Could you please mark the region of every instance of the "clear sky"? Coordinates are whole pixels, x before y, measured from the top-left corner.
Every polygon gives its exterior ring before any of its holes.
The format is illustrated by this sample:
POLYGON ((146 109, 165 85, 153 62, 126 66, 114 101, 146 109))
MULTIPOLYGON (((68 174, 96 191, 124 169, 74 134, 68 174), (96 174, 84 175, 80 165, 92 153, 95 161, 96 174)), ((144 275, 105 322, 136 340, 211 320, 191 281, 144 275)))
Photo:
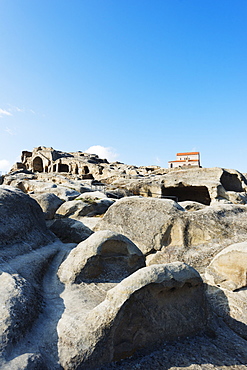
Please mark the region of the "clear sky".
POLYGON ((200 150, 203 167, 218 167, 234 168, 247 173, 247 0, 241 0, 0 0, 0 170, 5 171, 19 158, 22 150, 30 150, 41 145, 64 151, 83 151, 96 146, 112 160, 138 165, 159 165, 166 168, 168 160, 174 160, 177 152, 200 150))

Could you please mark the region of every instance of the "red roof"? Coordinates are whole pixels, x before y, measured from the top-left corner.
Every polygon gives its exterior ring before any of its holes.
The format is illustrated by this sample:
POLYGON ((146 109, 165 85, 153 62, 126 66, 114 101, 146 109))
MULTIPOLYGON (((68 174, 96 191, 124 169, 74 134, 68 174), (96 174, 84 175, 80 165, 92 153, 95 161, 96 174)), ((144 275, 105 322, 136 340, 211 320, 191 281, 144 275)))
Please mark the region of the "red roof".
POLYGON ((191 159, 189 160, 178 160, 170 161, 167 163, 180 162, 191 162, 196 161, 194 162, 199 162, 199 160, 195 159, 191 159))
POLYGON ((177 156, 190 155, 198 155, 201 153, 197 152, 186 152, 184 153, 177 153, 177 156))

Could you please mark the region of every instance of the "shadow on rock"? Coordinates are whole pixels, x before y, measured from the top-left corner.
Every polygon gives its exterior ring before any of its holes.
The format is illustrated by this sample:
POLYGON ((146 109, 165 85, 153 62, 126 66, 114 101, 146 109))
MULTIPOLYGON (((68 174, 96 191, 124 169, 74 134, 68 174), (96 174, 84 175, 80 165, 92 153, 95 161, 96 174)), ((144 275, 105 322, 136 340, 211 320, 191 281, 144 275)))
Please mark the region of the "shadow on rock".
MULTIPOLYGON (((203 370, 233 368, 245 370, 247 363, 247 354, 246 350, 247 346, 246 338, 247 330, 247 325, 243 322, 233 317, 233 308, 238 301, 238 310, 240 315, 240 299, 244 304, 247 298, 243 298, 247 293, 246 287, 234 293, 235 295, 235 301, 227 296, 229 292, 226 293, 222 290, 214 286, 206 285, 206 289, 208 301, 209 316, 208 321, 208 326, 205 331, 193 336, 188 336, 172 341, 164 341, 154 348, 138 350, 132 357, 118 362, 113 362, 105 366, 95 366, 94 370, 109 370, 113 369, 124 370, 128 370, 137 369, 144 370, 148 369, 152 370, 183 369, 185 370, 190 369, 203 370)), ((242 311, 242 320, 245 320, 246 311, 242 311)))
MULTIPOLYGON (((65 309, 63 300, 60 296, 64 289, 64 285, 59 280, 57 276, 57 269, 71 248, 71 245, 66 246, 58 242, 53 245, 47 246, 38 251, 30 253, 31 256, 19 256, 18 266, 17 271, 21 274, 23 279, 37 292, 39 299, 38 303, 31 297, 27 297, 28 312, 24 309, 21 316, 17 319, 24 324, 25 330, 20 331, 18 344, 13 340, 13 344, 11 349, 8 353, 6 366, 10 366, 11 369, 26 368, 23 363, 28 361, 30 369, 60 369, 58 350, 58 340, 57 325, 65 309), (30 325, 26 327, 25 326, 28 321, 26 318, 26 312, 29 316, 30 325), (40 272, 36 265, 42 266, 42 273, 40 277, 40 272), (22 259, 26 262, 26 270, 23 268, 22 259), (31 257, 35 257, 33 265, 31 257), (26 358, 29 353, 31 357, 26 358), (36 276, 36 282, 33 277, 36 276)), ((13 312, 19 305, 15 304, 9 309, 10 317, 13 317, 13 312)), ((19 300, 23 303, 25 296, 21 295, 19 300)), ((15 261, 12 261, 13 266, 15 261)))

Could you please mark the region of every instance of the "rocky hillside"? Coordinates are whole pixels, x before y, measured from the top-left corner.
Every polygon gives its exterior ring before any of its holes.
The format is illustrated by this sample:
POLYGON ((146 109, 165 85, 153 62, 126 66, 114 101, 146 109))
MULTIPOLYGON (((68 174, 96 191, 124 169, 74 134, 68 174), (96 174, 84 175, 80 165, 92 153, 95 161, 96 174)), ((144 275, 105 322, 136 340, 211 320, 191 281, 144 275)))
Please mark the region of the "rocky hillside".
MULTIPOLYGON (((247 369, 247 182, 245 176, 237 171, 218 168, 206 169, 201 168, 173 170, 146 167, 138 168, 102 160, 91 164, 90 177, 80 173, 32 171, 28 168, 15 168, 3 178, 0 187, 0 328, 0 369, 105 369, 184 369, 247 369)), ((36 159, 36 165, 39 170, 50 158, 43 150, 42 162, 36 159)), ((74 168, 70 156, 65 156, 66 163, 74 168)), ((26 163, 30 165, 30 154, 26 154, 26 163)), ((60 159, 52 152, 57 166, 60 159)))

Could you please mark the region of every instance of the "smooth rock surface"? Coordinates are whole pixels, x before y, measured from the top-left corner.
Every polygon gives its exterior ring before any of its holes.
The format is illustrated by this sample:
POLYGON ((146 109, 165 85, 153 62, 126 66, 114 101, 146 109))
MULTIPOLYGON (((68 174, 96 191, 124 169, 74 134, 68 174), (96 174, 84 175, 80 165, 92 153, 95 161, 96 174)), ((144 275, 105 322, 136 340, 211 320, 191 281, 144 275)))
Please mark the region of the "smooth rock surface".
POLYGON ((36 201, 25 194, 21 190, 8 186, 1 185, 0 188, 0 247, 16 244, 16 243, 28 245, 33 248, 36 248, 41 245, 45 245, 55 239, 55 237, 47 228, 42 210, 36 201))
POLYGON ((225 248, 219 253, 214 257, 210 264, 207 268, 205 274, 207 280, 215 285, 220 286, 229 290, 234 290, 242 288, 247 286, 247 242, 233 244, 225 248))
POLYGON ((102 364, 130 356, 137 350, 144 347, 151 347, 165 340, 171 340, 181 336, 194 335, 205 329, 207 321, 206 307, 203 283, 198 273, 193 268, 178 262, 173 264, 152 266, 138 270, 107 292, 105 300, 88 313, 78 323, 78 318, 74 319, 65 312, 58 325, 59 341, 59 354, 62 365, 65 369, 69 368, 92 369, 98 367, 102 364))
POLYGON ((98 200, 88 199, 79 200, 82 198, 78 198, 78 200, 71 201, 63 203, 58 209, 56 213, 56 217, 71 217, 75 219, 77 219, 84 216, 91 217, 105 213, 110 206, 115 202, 109 199, 102 199, 98 200))
POLYGON ((60 280, 64 283, 79 283, 83 281, 92 282, 118 282, 129 275, 136 271, 136 270, 145 266, 145 258, 139 249, 127 238, 123 235, 105 230, 107 231, 98 231, 89 237, 70 252, 70 254, 60 267, 58 273, 60 280))
POLYGON ((37 316, 40 303, 38 295, 33 286, 24 278, 17 274, 10 274, 6 272, 2 272, 0 276, 0 318, 1 316, 0 325, 0 352, 4 355, 8 355, 14 345, 25 335, 26 331, 30 328, 32 323, 37 316), (34 306, 36 310, 32 310, 34 306))
POLYGON ((120 233, 126 236, 136 244, 144 254, 148 253, 153 250, 160 250, 167 242, 167 234, 172 227, 174 220, 179 217, 184 212, 183 208, 173 201, 172 200, 136 197, 127 197, 119 200, 111 206, 102 219, 99 225, 100 226, 95 228, 101 230, 108 229, 120 233))
POLYGON ((57 209, 65 202, 53 193, 43 193, 41 194, 32 194, 31 197, 36 200, 42 209, 43 210, 45 219, 48 220, 53 219, 57 209))
POLYGON ((88 238, 93 232, 91 229, 86 226, 81 222, 73 219, 67 218, 62 218, 64 219, 59 219, 53 220, 49 226, 49 228, 62 242, 67 243, 79 243, 84 240, 88 238))

